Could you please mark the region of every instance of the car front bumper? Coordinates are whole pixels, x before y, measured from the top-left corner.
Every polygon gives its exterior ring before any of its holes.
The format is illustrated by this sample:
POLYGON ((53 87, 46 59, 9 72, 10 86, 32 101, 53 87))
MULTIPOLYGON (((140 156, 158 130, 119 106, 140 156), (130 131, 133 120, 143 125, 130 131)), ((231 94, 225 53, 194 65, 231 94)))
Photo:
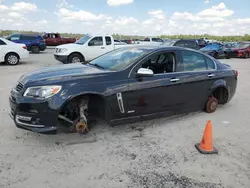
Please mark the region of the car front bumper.
POLYGON ((56 101, 53 100, 49 101, 39 101, 35 99, 26 98, 22 96, 15 94, 15 92, 11 91, 11 93, 9 97, 9 104, 11 109, 10 113, 10 117, 14 120, 15 125, 19 128, 35 132, 49 134, 55 134, 57 133, 58 125, 58 118, 59 110, 56 109, 53 105, 56 101))
POLYGON ((54 58, 59 61, 65 64, 66 64, 68 60, 68 56, 64 55, 60 55, 54 54, 54 58))

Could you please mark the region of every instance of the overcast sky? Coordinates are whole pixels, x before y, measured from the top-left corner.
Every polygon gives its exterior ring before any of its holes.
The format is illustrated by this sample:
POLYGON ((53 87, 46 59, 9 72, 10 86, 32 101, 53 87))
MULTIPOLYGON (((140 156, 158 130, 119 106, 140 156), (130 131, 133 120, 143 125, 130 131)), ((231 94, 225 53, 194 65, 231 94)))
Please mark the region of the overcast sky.
POLYGON ((9 29, 30 30, 48 32, 62 32, 85 33, 97 34, 100 33, 110 34, 114 33, 138 35, 184 34, 201 34, 224 35, 237 35, 250 34, 250 0, 226 0, 222 1, 214 0, 26 0, 22 1, 10 0, 0 0, 0 29, 9 29))

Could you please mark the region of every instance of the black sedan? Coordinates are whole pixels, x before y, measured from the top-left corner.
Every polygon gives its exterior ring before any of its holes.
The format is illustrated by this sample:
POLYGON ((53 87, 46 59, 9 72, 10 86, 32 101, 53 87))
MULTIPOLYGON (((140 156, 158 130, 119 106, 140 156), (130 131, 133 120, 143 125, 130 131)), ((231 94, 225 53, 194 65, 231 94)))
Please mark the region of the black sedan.
POLYGON ((137 121, 143 119, 149 119, 161 116, 169 116, 177 114, 198 111, 204 109, 209 113, 214 112, 219 104, 224 104, 230 101, 236 92, 237 80, 238 73, 229 66, 218 61, 207 55, 190 49, 175 47, 149 47, 137 46, 139 47, 122 48, 108 53, 97 58, 86 65, 78 63, 47 68, 32 72, 21 77, 17 84, 12 90, 9 98, 11 115, 17 127, 35 132, 46 133, 55 133, 62 128, 72 131, 85 132, 89 131, 88 120, 94 117, 100 117, 107 121, 110 125, 122 124, 137 121))

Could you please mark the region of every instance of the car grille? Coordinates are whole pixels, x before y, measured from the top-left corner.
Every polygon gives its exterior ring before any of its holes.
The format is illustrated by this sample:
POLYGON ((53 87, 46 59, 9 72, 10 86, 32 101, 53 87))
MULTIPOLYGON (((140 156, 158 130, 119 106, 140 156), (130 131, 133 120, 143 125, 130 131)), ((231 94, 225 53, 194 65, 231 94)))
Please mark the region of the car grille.
POLYGON ((23 84, 19 82, 16 86, 16 91, 18 91, 18 92, 22 90, 24 86, 23 85, 23 84))

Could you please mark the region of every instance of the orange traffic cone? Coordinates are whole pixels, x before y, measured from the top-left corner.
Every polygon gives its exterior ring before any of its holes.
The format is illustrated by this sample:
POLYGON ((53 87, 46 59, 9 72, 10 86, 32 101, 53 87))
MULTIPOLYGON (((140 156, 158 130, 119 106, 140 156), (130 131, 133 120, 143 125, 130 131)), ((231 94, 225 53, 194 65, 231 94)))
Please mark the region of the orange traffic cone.
POLYGON ((213 147, 212 130, 212 122, 209 120, 207 123, 203 136, 201 142, 195 145, 195 146, 200 153, 205 154, 218 154, 218 150, 217 149, 213 147))

